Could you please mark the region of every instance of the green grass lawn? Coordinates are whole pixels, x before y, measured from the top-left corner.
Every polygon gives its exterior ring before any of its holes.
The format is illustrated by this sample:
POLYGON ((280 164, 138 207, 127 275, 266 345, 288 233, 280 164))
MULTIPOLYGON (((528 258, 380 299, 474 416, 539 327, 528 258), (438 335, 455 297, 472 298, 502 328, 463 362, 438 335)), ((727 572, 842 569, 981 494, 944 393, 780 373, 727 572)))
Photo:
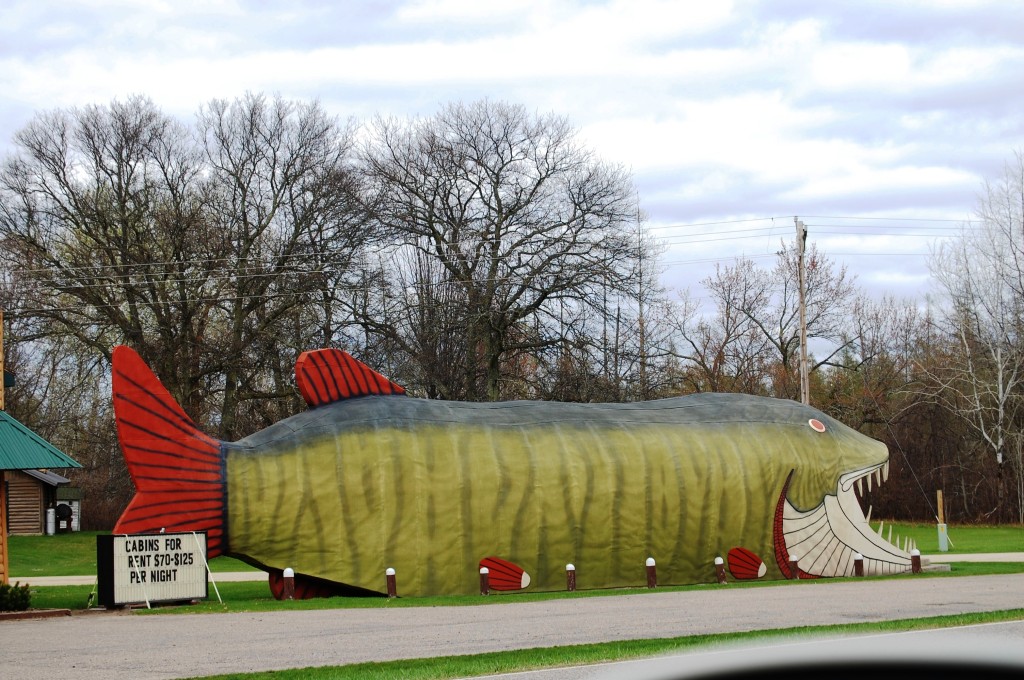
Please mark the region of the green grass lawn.
MULTIPOLYGON (((1024 524, 991 526, 987 525, 947 525, 946 532, 948 546, 947 553, 951 555, 961 554, 982 553, 1024 552, 1024 524)), ((937 524, 921 524, 893 523, 892 533, 894 542, 896 535, 909 537, 914 540, 923 555, 939 553, 939 534, 937 524)), ((882 535, 888 539, 890 522, 884 522, 882 535)), ((871 521, 872 528, 878 529, 877 521, 871 521)))
MULTIPOLYGON (((96 574, 96 536, 102 532, 75 532, 43 536, 12 536, 8 537, 10 573, 17 577, 87 575, 96 574)), ((983 526, 957 525, 947 527, 948 548, 947 553, 951 555, 985 552, 1024 552, 1024 525, 983 526)), ((888 539, 890 525, 894 536, 911 537, 923 554, 939 553, 937 525, 884 522, 883 533, 888 539)), ((211 560, 210 567, 213 572, 253 570, 250 566, 236 559, 221 556, 211 560)), ((877 521, 871 524, 877 529, 877 521)))
MULTIPOLYGON (((10 573, 13 577, 28 579, 38 576, 96 575, 96 536, 107 532, 74 532, 39 536, 8 536, 10 573)), ((211 571, 216 572, 253 570, 245 563, 229 557, 215 557, 210 562, 211 571)))
MULTIPOLYGON (((9 572, 16 577, 87 575, 96 574, 96 536, 102 532, 76 532, 42 536, 9 536, 9 572)), ((948 551, 950 555, 986 552, 1024 552, 1024 525, 983 526, 957 525, 947 527, 948 551)), ((923 555, 938 553, 938 532, 935 524, 891 523, 893 536, 907 536, 913 539, 923 555)), ((253 570, 249 565, 230 557, 216 557, 209 562, 212 572, 253 570)), ((884 522, 883 535, 888 537, 890 522, 884 522)), ((872 526, 877 529, 878 521, 873 521, 872 526)))

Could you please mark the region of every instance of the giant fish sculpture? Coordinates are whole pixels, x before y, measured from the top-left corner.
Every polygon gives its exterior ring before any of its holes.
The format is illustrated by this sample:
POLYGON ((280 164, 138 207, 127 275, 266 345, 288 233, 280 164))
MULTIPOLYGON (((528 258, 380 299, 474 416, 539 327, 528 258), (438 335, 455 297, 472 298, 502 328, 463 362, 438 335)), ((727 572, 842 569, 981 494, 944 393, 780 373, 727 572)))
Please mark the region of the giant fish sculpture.
POLYGON ((209 557, 228 554, 269 572, 271 591, 281 597, 283 568, 294 569, 296 596, 384 593, 386 569, 393 568, 402 596, 479 593, 481 566, 489 566, 491 589, 564 590, 567 564, 575 565, 577 588, 615 588, 643 584, 647 557, 656 559, 659 585, 715 581, 715 557, 724 556, 733 579, 772 578, 810 577, 854 575, 856 553, 867 575, 910 571, 911 557, 870 528, 854 489, 882 483, 888 472, 888 448, 816 410, 792 401, 735 394, 706 394, 622 404, 527 401, 472 403, 419 399, 338 349, 304 352, 296 362, 297 387, 310 408, 235 442, 221 442, 200 431, 133 349, 121 345, 113 350, 113 397, 119 440, 137 492, 113 532, 206 531, 209 557))

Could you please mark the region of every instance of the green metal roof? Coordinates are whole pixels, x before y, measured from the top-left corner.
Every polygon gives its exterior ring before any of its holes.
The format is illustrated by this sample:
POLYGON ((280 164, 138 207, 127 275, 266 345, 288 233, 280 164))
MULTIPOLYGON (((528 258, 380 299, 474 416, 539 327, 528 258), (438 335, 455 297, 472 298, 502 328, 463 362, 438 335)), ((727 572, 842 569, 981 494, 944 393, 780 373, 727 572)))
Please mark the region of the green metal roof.
POLYGON ((82 467, 79 463, 68 456, 5 412, 0 410, 0 469, 13 470, 82 467))

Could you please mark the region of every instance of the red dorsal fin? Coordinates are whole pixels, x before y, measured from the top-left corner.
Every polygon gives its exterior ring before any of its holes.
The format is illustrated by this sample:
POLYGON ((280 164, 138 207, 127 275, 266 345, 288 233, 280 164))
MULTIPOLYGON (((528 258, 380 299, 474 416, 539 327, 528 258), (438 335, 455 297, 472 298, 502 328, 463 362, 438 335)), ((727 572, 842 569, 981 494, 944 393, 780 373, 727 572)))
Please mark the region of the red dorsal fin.
POLYGON ((401 395, 405 393, 404 388, 394 383, 345 352, 337 349, 322 349, 303 352, 296 361, 296 379, 299 391, 308 405, 314 407, 354 397, 372 395, 401 395))

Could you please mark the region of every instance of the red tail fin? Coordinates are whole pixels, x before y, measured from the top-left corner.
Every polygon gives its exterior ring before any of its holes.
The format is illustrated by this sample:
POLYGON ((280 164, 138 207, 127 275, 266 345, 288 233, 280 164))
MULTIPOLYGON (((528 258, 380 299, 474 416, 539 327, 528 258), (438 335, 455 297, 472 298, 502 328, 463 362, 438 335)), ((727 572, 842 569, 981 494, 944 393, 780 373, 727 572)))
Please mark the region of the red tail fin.
POLYGON ((113 533, 141 533, 160 531, 207 531, 208 558, 220 555, 227 547, 224 533, 226 512, 224 461, 219 441, 202 433, 136 352, 125 346, 114 348, 112 381, 114 410, 120 444, 131 476, 136 488, 136 494, 115 525, 113 533))

